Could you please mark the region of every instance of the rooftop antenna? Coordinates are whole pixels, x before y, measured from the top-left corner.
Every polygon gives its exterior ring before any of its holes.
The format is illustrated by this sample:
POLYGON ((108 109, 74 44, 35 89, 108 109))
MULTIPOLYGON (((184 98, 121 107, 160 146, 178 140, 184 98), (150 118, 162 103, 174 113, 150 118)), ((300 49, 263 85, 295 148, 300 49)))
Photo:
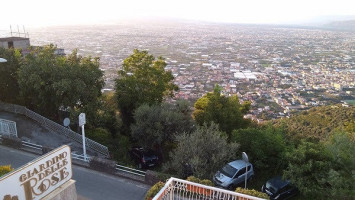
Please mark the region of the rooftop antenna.
POLYGON ((11 38, 13 36, 12 33, 13 33, 12 30, 12 26, 10 24, 10 32, 11 30, 10 34, 11 32, 11 38))
POLYGON ((18 34, 19 38, 20 36, 19 26, 17 24, 18 34))
POLYGON ((26 35, 25 26, 23 24, 24 37, 26 38, 30 38, 28 36, 28 31, 26 35))

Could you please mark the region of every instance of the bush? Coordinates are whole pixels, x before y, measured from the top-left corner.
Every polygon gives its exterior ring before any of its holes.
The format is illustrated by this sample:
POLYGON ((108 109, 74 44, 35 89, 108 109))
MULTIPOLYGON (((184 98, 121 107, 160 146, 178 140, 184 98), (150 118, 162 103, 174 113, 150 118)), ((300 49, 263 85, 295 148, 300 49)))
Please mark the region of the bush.
POLYGON ((234 143, 228 143, 227 138, 224 133, 218 130, 218 125, 211 123, 210 127, 206 125, 197 127, 196 131, 190 134, 186 133, 179 135, 176 139, 178 146, 170 154, 170 161, 163 166, 163 170, 176 174, 180 177, 186 177, 193 174, 195 176, 201 178, 210 178, 222 166, 229 161, 235 158, 235 153, 238 149, 238 144, 234 143))
POLYGON ((162 181, 164 182, 169 179, 169 178, 173 176, 172 175, 164 173, 148 170, 146 172, 145 178, 145 182, 149 184, 153 184, 152 185, 162 181))
POLYGON ((158 182, 149 189, 146 195, 145 200, 149 200, 153 198, 164 186, 165 184, 162 182, 158 182))
POLYGON ((20 139, 16 137, 5 135, 3 135, 2 138, 2 144, 18 149, 22 147, 22 143, 21 139, 20 139))
POLYGON ((265 199, 269 199, 268 195, 265 193, 260 192, 253 189, 244 189, 239 187, 237 188, 236 188, 235 192, 244 194, 252 196, 261 198, 265 199))
POLYGON ((14 170, 13 169, 12 167, 11 169, 11 165, 7 165, 3 166, 0 166, 0 177, 14 170))
POLYGON ((134 163, 132 161, 129 155, 129 151, 131 148, 131 143, 128 136, 120 135, 122 134, 117 134, 115 138, 113 139, 112 144, 108 146, 110 150, 110 151, 113 155, 113 158, 118 161, 118 163, 130 166, 133 166, 134 163))
POLYGON ((207 179, 202 179, 204 180, 194 177, 195 176, 190 176, 185 180, 192 182, 201 184, 209 186, 214 186, 214 184, 212 183, 213 182, 207 179))
POLYGON ((86 136, 87 137, 103 145, 108 146, 112 140, 111 134, 108 130, 101 128, 96 128, 94 129, 89 129, 85 132, 86 136))

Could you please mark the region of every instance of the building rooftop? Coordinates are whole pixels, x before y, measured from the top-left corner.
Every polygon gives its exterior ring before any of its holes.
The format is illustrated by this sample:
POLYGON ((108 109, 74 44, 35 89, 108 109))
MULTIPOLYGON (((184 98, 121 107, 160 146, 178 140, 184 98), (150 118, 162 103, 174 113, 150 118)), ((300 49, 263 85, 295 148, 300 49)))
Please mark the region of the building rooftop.
POLYGON ((17 41, 26 40, 29 40, 29 38, 21 37, 6 37, 4 38, 0 38, 0 42, 17 41))

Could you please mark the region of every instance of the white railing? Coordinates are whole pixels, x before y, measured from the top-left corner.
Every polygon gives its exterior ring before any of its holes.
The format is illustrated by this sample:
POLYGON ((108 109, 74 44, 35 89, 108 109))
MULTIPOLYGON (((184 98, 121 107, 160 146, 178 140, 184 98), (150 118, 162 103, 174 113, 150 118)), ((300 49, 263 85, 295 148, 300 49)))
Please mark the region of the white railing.
MULTIPOLYGON (((65 135, 66 137, 70 138, 79 143, 82 144, 82 137, 81 135, 54 122, 22 106, 4 103, 0 101, 0 110, 4 110, 5 111, 24 115, 39 123, 40 124, 54 132, 65 135)), ((91 149, 107 157, 109 156, 109 152, 107 147, 96 142, 90 139, 86 138, 86 145, 91 149)))
POLYGON ((13 136, 17 137, 17 133, 16 122, 3 119, 0 119, 0 134, 10 135, 13 136))
POLYGON ((204 185, 184 180, 171 177, 168 181, 167 181, 165 185, 153 199, 154 200, 195 200, 199 199, 208 200, 266 200, 261 198, 255 197, 218 188, 204 185))

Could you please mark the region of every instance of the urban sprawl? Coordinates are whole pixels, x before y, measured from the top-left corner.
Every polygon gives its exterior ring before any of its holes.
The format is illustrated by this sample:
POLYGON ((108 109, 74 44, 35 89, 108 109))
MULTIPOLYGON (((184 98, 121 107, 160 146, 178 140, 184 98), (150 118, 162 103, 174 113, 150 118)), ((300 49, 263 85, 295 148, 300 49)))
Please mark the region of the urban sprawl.
POLYGON ((175 94, 175 99, 187 99, 193 102, 208 92, 211 92, 216 84, 221 86, 225 95, 237 95, 241 101, 250 101, 252 105, 251 110, 247 117, 260 121, 290 116, 292 113, 315 106, 337 103, 354 103, 355 95, 355 33, 314 29, 304 29, 293 27, 281 27, 248 25, 177 23, 161 23, 126 24, 105 26, 75 27, 68 28, 62 27, 52 28, 34 32, 31 37, 31 42, 40 45, 53 43, 68 50, 78 48, 80 54, 98 56, 101 60, 101 67, 105 72, 106 90, 114 89, 114 81, 124 59, 132 53, 133 49, 147 50, 155 56, 163 56, 167 63, 166 69, 171 71, 180 90, 175 94))

